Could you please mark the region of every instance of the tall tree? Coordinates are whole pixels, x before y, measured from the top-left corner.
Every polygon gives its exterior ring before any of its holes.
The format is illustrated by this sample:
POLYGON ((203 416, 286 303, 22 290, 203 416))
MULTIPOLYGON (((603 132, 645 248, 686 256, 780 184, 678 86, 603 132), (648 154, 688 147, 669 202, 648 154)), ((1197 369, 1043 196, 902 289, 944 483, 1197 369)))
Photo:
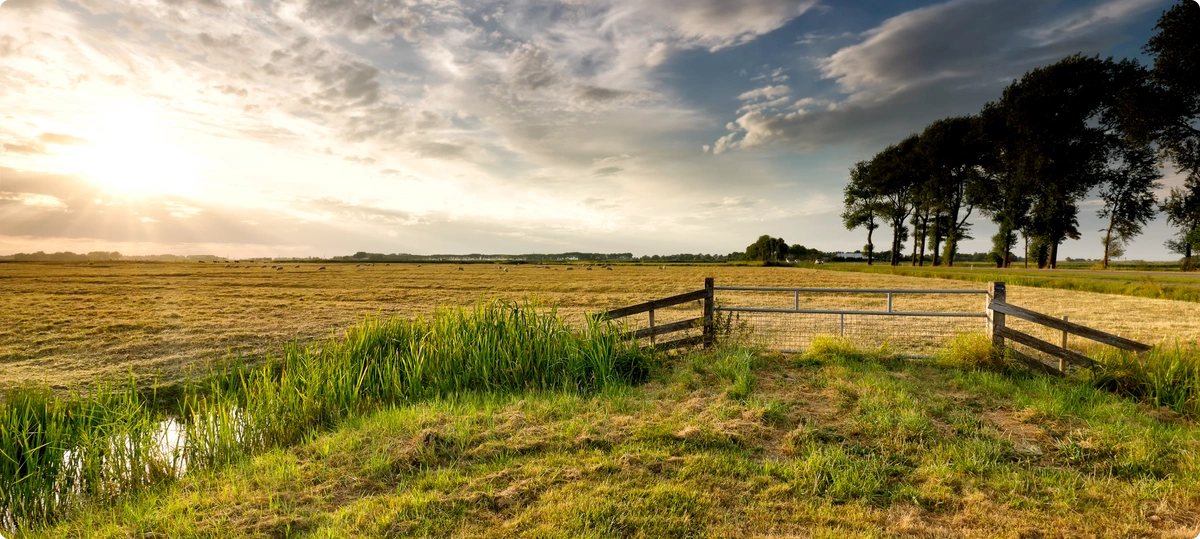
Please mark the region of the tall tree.
POLYGON ((1150 79, 1161 93, 1151 100, 1139 100, 1143 118, 1149 110, 1157 123, 1157 140, 1163 150, 1189 178, 1200 176, 1200 6, 1194 0, 1181 0, 1161 15, 1155 28, 1156 32, 1143 49, 1154 59, 1153 68, 1150 72, 1150 79))
POLYGON ((882 197, 871 182, 869 161, 860 161, 851 168, 849 182, 844 189, 844 201, 845 209, 841 216, 846 230, 853 230, 860 227, 867 228, 867 242, 864 248, 869 266, 873 264, 874 254, 873 233, 879 226, 878 220, 883 209, 882 197))
POLYGON ((1031 201, 1029 193, 1032 188, 1028 176, 1023 173, 1019 139, 1008 119, 1009 112, 993 101, 985 105, 980 117, 984 140, 990 149, 983 157, 982 167, 987 173, 981 178, 979 189, 982 194, 979 206, 981 212, 989 217, 1000 228, 993 238, 992 256, 998 267, 1008 267, 1011 263, 1011 252, 1016 240, 1016 230, 1028 230, 1031 201))
POLYGON ((928 193, 932 200, 934 208, 932 238, 936 260, 938 244, 942 238, 946 238, 946 264, 952 267, 957 248, 957 243, 965 238, 965 232, 971 225, 966 221, 982 198, 983 160, 989 150, 982 136, 981 125, 978 116, 963 116, 938 120, 927 126, 920 138, 921 149, 930 167, 928 193))
POLYGON ((1122 164, 1118 168, 1110 169, 1101 185, 1099 196, 1104 205, 1097 213, 1100 218, 1108 220, 1101 242, 1104 247, 1103 266, 1107 270, 1111 258, 1117 256, 1133 237, 1141 233, 1143 227, 1156 213, 1156 199, 1153 191, 1162 188, 1157 160, 1152 149, 1147 146, 1128 146, 1123 148, 1120 156, 1122 164))
POLYGON ((882 202, 880 215, 889 223, 893 231, 890 263, 894 266, 899 264, 904 241, 908 238, 908 230, 904 223, 913 212, 913 199, 914 191, 926 174, 918 151, 919 135, 913 134, 897 144, 890 146, 875 156, 868 167, 871 184, 879 194, 882 202))
POLYGON ((1007 181, 1016 181, 1025 187, 1024 193, 1032 202, 1028 216, 1033 232, 1049 246, 1048 267, 1056 267, 1059 245, 1068 238, 1078 239, 1078 203, 1110 174, 1114 155, 1125 151, 1134 141, 1122 131, 1122 114, 1129 95, 1136 95, 1146 79, 1145 69, 1135 62, 1074 55, 1048 66, 1032 70, 1006 88, 1000 100, 985 107, 985 129, 992 129, 988 138, 997 144, 999 168, 1007 181))
POLYGON ((1155 93, 1152 98, 1139 100, 1140 108, 1130 107, 1127 115, 1157 142, 1163 153, 1175 163, 1177 171, 1186 175, 1183 187, 1173 188, 1161 207, 1171 225, 1179 228, 1175 237, 1166 244, 1169 249, 1184 256, 1183 262, 1185 269, 1200 269, 1200 262, 1192 257, 1200 248, 1200 30, 1200 6, 1189 0, 1181 0, 1160 16, 1153 35, 1143 49, 1154 59, 1150 77, 1155 93))
POLYGON ((1163 202, 1161 208, 1167 218, 1168 224, 1180 228, 1175 238, 1166 242, 1168 249, 1184 256, 1183 263, 1185 270, 1200 269, 1200 262, 1193 258, 1194 253, 1200 251, 1200 178, 1190 176, 1185 182, 1184 186, 1172 188, 1169 194, 1163 202))

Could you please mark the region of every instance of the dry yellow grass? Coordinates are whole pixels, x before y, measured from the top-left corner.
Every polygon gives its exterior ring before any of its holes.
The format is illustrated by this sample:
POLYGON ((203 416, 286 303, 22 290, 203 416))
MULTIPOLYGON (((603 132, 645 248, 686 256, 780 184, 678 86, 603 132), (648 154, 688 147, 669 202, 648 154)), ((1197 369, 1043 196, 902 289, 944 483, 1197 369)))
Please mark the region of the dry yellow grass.
MULTIPOLYGON (((645 266, 614 266, 613 270, 520 265, 501 272, 496 265, 464 265, 460 272, 455 264, 326 264, 323 272, 314 264, 281 264, 236 265, 184 263, 54 264, 10 263, 0 265, 0 386, 34 382, 62 387, 129 375, 177 380, 190 369, 231 350, 253 355, 293 340, 304 342, 328 336, 365 316, 377 313, 409 316, 431 312, 438 306, 471 304, 483 297, 538 298, 573 316, 701 288, 705 276, 714 276, 718 285, 837 287, 982 288, 980 283, 789 268, 702 266, 667 267, 645 266)), ((1038 288, 1009 287, 1009 302, 1149 342, 1172 338, 1200 339, 1200 304, 1038 288)), ((972 296, 953 299, 896 297, 896 309, 982 310, 982 298, 972 296)), ((724 304, 790 306, 793 298, 787 294, 766 297, 722 292, 717 299, 724 304)), ((806 306, 882 306, 881 298, 805 298, 806 306)), ((696 315, 688 305, 658 321, 696 315)))

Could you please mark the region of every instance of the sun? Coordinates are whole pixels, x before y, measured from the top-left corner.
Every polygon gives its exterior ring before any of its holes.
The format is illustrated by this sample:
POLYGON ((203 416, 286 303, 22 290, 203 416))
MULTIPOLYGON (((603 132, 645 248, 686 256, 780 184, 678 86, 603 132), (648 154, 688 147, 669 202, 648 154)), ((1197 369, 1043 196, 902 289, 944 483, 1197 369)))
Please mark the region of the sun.
POLYGON ((88 137, 90 143, 73 148, 67 160, 73 171, 88 180, 125 196, 135 196, 153 194, 188 194, 195 188, 197 173, 197 160, 166 126, 162 114, 151 108, 132 106, 113 110, 98 118, 88 137))

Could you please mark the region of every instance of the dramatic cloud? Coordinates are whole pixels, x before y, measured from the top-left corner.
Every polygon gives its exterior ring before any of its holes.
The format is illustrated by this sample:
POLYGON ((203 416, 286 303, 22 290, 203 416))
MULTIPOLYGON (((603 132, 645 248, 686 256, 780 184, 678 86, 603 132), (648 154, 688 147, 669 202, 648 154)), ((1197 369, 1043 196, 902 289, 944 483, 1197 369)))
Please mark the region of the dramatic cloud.
POLYGON ((1040 0, 955 0, 898 14, 860 35, 861 42, 842 48, 815 63, 822 77, 836 82, 842 94, 822 108, 798 104, 790 110, 771 113, 747 109, 733 122, 731 132, 713 144, 714 151, 761 146, 789 147, 805 151, 850 141, 873 144, 901 136, 938 117, 978 110, 984 101, 996 98, 1004 84, 1028 70, 1078 52, 1099 53, 1125 37, 1111 29, 1129 16, 1162 3, 1151 0, 1120 0, 1061 12, 1059 3, 1040 0))
POLYGON ((836 221, 845 168, 869 145, 912 131, 939 116, 979 109, 1011 76, 1074 51, 1104 52, 1121 38, 1124 21, 1160 4, 1149 0, 1057 2, 962 0, 927 5, 884 20, 869 10, 807 0, 269 0, 6 0, 0 7, 0 250, 37 242, 203 246, 224 246, 232 252, 332 254, 354 250, 432 252, 500 250, 725 251, 743 248, 747 238, 790 230, 813 231, 808 245, 840 250, 849 236, 836 221))

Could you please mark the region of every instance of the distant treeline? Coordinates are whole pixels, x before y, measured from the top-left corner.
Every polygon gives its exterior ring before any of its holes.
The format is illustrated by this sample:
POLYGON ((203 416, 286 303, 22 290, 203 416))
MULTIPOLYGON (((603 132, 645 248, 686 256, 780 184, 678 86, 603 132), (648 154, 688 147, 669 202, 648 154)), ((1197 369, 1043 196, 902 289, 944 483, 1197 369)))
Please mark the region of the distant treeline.
MULTIPOLYGON (((384 261, 402 262, 406 261, 453 262, 487 261, 562 262, 583 261, 590 262, 699 263, 742 262, 761 259, 747 257, 745 252, 733 252, 725 255, 711 254, 683 254, 633 256, 629 253, 577 253, 510 255, 486 254, 456 255, 422 255, 367 253, 360 253, 355 255, 326 258, 316 257, 256 257, 236 259, 240 261, 294 261, 327 262, 384 261)), ((33 253, 18 253, 11 255, 0 255, 0 261, 22 261, 81 262, 85 261, 200 262, 223 262, 235 259, 213 255, 124 255, 119 252, 94 251, 86 253, 63 252, 47 253, 40 251, 33 253)), ((839 253, 824 252, 795 245, 791 247, 792 261, 810 261, 820 258, 827 260, 858 260, 838 257, 839 253)), ((980 262, 990 261, 991 253, 958 254, 957 261, 980 262)), ((1024 262, 1022 257, 1014 257, 1013 262, 1024 262)), ((875 254, 886 258, 888 251, 875 254)))
POLYGON ((404 253, 385 254, 361 252, 348 256, 334 257, 330 260, 339 261, 452 261, 459 262, 490 261, 563 262, 581 261, 586 262, 719 262, 741 260, 742 253, 732 253, 728 255, 712 254, 697 254, 687 253, 667 255, 651 255, 635 256, 631 253, 600 253, 580 252, 517 254, 445 254, 419 255, 404 253))
POLYGON ((94 251, 86 253, 76 253, 68 251, 49 253, 39 251, 34 253, 17 253, 12 255, 0 256, 0 260, 19 261, 63 261, 67 262, 78 261, 160 261, 173 262, 196 261, 217 261, 226 259, 213 255, 175 255, 171 254, 151 255, 124 255, 119 252, 94 251))

